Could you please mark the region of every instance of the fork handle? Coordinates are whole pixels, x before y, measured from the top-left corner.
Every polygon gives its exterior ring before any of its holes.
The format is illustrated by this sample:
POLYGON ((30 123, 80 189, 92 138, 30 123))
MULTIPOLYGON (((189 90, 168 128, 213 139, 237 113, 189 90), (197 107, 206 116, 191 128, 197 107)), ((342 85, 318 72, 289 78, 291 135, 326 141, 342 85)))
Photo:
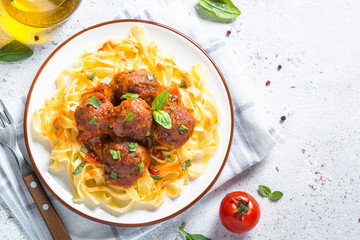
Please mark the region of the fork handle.
POLYGON ((54 240, 66 240, 71 239, 65 227, 56 212, 45 192, 42 186, 38 180, 34 172, 33 172, 23 178, 24 181, 33 199, 43 218, 43 219, 47 226, 54 240))

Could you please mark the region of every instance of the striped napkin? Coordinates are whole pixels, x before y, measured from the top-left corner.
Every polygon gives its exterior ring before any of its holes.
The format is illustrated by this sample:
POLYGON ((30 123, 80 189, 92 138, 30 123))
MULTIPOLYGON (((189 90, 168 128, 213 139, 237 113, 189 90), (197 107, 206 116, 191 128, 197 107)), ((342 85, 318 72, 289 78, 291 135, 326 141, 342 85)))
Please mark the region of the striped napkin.
MULTIPOLYGON (((226 166, 212 189, 213 190, 249 167, 264 159, 274 146, 278 138, 276 131, 268 124, 246 78, 237 64, 224 36, 216 37, 209 35, 209 30, 204 28, 202 19, 188 15, 180 4, 175 1, 159 0, 157 5, 141 11, 128 7, 119 14, 116 19, 143 19, 158 22, 179 30, 197 42, 214 60, 224 75, 232 96, 234 110, 235 128, 232 146, 226 166)), ((21 175, 16 169, 11 167, 15 162, 10 151, 0 146, 0 193, 2 198, 22 225, 30 237, 34 239, 52 239, 34 203, 21 179, 21 175)), ((164 223, 143 227, 132 228, 111 226, 105 225, 88 220, 70 211, 55 199, 52 195, 48 194, 60 217, 73 239, 136 239, 145 235, 144 239, 151 238, 151 230, 162 231, 164 223)), ((204 233, 205 229, 212 229, 215 223, 211 220, 217 213, 218 209, 213 207, 209 197, 211 193, 204 196, 201 202, 173 219, 166 221, 166 225, 181 221, 196 222, 197 215, 206 213, 209 221, 201 221, 199 232, 204 233)), ((17 123, 19 136, 20 147, 25 156, 27 156, 24 142, 23 125, 23 114, 26 96, 11 103, 10 112, 17 123)))

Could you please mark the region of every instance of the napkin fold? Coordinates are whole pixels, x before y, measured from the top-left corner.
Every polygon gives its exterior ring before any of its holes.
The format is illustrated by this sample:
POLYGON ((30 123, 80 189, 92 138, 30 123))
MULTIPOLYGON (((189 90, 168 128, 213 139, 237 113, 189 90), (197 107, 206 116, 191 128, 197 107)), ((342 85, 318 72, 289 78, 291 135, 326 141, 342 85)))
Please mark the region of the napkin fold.
MULTIPOLYGON (((184 33, 196 42, 212 57, 224 76, 231 93, 234 112, 234 133, 232 147, 227 162, 219 178, 211 190, 213 190, 251 166, 264 159, 275 145, 279 136, 275 130, 269 125, 245 75, 238 65, 230 48, 226 41, 226 37, 216 37, 209 34, 209 29, 205 29, 201 19, 193 16, 189 16, 177 1, 158 0, 158 7, 154 7, 140 11, 129 7, 121 12, 116 19, 141 19, 153 21, 167 25, 184 33)), ((19 171, 12 167, 16 162, 11 152, 0 145, 0 191, 1 197, 32 239, 52 239, 42 218, 24 184, 19 171)), ((91 221, 80 216, 69 210, 48 193, 54 206, 73 239, 137 239, 162 224, 134 228, 109 226, 91 221)), ((23 114, 26 96, 24 96, 12 103, 12 107, 9 111, 17 123, 18 129, 18 140, 24 156, 28 158, 24 142, 23 123, 23 114)), ((194 214, 186 214, 186 218, 195 218, 194 214)), ((211 207, 203 204, 199 207, 211 209, 211 207)), ((212 222, 207 220, 207 224, 211 227, 212 222)), ((191 207, 187 212, 193 211, 191 207)), ((208 195, 204 195, 205 201, 208 195)))

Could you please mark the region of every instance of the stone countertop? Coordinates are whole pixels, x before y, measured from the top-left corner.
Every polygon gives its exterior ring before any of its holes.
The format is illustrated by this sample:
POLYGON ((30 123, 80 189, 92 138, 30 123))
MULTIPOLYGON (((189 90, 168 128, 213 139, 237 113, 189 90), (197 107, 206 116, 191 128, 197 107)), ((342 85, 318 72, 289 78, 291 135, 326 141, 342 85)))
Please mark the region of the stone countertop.
MULTIPOLYGON (((244 190, 252 194, 258 201, 261 207, 262 214, 259 224, 251 232, 240 235, 232 234, 219 224, 215 228, 196 232, 200 229, 201 222, 186 222, 186 230, 191 233, 200 233, 214 239, 360 239, 360 114, 358 108, 360 100, 360 17, 360 2, 355 0, 331 1, 322 0, 314 1, 256 0, 252 1, 234 0, 234 4, 243 12, 233 23, 217 23, 203 20, 204 27, 209 27, 214 34, 224 36, 232 47, 238 61, 249 78, 262 101, 269 120, 281 136, 279 143, 265 160, 249 169, 211 193, 211 201, 218 205, 227 192, 244 190), (266 185, 272 189, 282 191, 285 195, 280 201, 273 202, 258 195, 256 187, 260 184, 266 185), (286 116, 286 121, 280 122, 280 116, 286 116), (232 33, 226 38, 226 31, 230 29, 232 33), (264 86, 267 80, 271 82, 269 86, 264 86), (278 64, 283 67, 278 70, 278 64)), ((137 0, 129 1, 104 1, 86 0, 69 20, 58 28, 41 32, 51 38, 45 42, 34 42, 32 35, 24 35, 28 43, 35 51, 30 60, 9 64, 0 63, 0 97, 5 103, 27 92, 37 70, 49 54, 64 40, 80 30, 91 25, 116 18, 117 9, 123 8, 130 4, 140 8, 156 4, 156 1, 137 0)), ((0 201, 0 239, 25 239, 29 238, 4 203, 0 201)), ((182 222, 175 223, 166 223, 142 239, 174 239, 181 234, 176 229, 182 222)), ((182 2, 189 15, 197 16, 194 7, 196 0, 182 2)), ((0 29, 0 46, 15 35, 0 29)), ((0 23, 6 17, 0 12, 0 23)), ((196 205, 187 211, 195 211, 196 205)))

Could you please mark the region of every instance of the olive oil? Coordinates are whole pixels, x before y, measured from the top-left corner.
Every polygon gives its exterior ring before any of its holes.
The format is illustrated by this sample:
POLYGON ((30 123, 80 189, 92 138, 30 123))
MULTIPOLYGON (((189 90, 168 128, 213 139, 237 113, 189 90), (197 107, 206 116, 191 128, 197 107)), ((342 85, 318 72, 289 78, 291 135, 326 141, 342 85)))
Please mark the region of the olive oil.
POLYGON ((11 17, 19 22, 28 26, 37 27, 48 27, 53 26, 60 23, 66 19, 77 7, 81 0, 0 0, 3 8, 11 17))

